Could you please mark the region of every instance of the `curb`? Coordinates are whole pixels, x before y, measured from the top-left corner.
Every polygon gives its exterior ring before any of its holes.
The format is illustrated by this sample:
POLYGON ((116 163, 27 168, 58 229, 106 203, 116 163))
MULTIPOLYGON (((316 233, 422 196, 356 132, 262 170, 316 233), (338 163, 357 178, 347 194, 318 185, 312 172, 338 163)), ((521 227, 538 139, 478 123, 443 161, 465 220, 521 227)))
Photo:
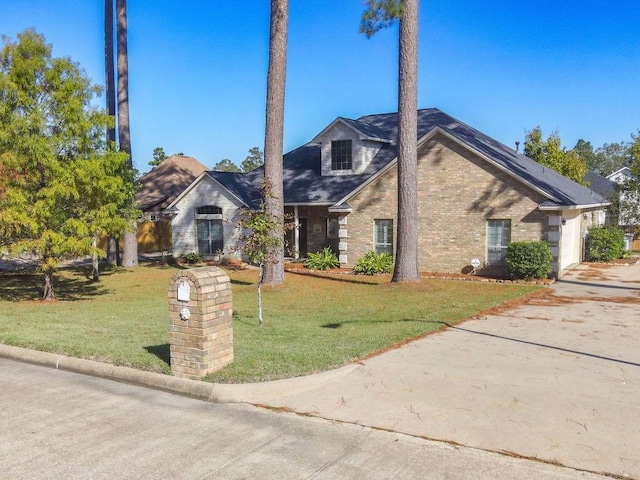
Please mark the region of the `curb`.
POLYGON ((265 404, 275 398, 294 392, 303 392, 320 386, 332 379, 346 376, 358 367, 358 364, 352 364, 330 371, 305 376, 260 383, 244 384, 217 384, 140 370, 56 354, 0 344, 0 358, 12 360, 134 385, 214 403, 236 403, 265 404))

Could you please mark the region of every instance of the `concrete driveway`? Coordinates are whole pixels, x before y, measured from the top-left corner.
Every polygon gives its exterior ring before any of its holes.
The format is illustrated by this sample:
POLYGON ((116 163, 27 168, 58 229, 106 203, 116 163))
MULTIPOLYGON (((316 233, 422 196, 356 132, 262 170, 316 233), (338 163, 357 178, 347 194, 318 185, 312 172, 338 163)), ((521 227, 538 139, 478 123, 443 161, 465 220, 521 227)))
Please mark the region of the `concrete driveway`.
POLYGON ((269 389, 244 392, 245 400, 314 416, 358 424, 498 452, 556 463, 580 470, 640 479, 640 265, 605 267, 581 265, 551 287, 550 294, 515 309, 470 321, 363 362, 356 368, 305 389, 295 388, 295 381, 273 382, 269 389))

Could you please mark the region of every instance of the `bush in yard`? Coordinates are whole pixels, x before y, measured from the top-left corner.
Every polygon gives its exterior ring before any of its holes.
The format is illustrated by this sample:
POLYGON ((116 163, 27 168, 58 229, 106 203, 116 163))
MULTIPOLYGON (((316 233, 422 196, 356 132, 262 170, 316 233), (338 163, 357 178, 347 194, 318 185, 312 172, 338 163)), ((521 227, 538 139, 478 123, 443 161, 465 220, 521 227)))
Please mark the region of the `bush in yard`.
POLYGON ((526 280, 547 278, 551 270, 551 265, 553 258, 552 253, 547 243, 539 241, 531 242, 526 242, 513 242, 509 243, 507 252, 506 261, 509 274, 512 279, 524 279, 526 280))
POLYGON ((195 264, 202 263, 204 259, 202 255, 198 253, 192 252, 194 253, 186 253, 182 255, 182 257, 185 263, 190 265, 195 264))
POLYGON ((315 270, 326 270, 332 268, 340 267, 340 263, 338 258, 333 252, 330 247, 325 247, 322 251, 314 253, 308 253, 306 263, 305 261, 305 266, 310 269, 315 270))
POLYGON ((610 226, 596 227, 589 229, 587 240, 587 261, 608 262, 622 257, 624 253, 624 233, 622 229, 610 226))
POLYGON ((385 252, 377 253, 373 251, 369 251, 361 258, 357 262, 353 269, 354 274, 372 275, 382 273, 391 273, 393 266, 393 259, 391 255, 385 252))

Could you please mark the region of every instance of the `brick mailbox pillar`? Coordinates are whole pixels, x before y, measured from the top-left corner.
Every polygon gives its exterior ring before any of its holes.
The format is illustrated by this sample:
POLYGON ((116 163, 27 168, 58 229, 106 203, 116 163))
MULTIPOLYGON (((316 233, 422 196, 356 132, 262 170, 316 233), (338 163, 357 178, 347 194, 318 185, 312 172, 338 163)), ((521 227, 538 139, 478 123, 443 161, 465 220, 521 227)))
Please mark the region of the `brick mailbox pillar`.
POLYGON ((233 361, 232 298, 230 279, 222 269, 215 267, 204 267, 194 269, 182 270, 172 277, 168 291, 171 324, 170 343, 170 361, 173 374, 179 377, 202 377, 209 373, 219 370, 233 361))

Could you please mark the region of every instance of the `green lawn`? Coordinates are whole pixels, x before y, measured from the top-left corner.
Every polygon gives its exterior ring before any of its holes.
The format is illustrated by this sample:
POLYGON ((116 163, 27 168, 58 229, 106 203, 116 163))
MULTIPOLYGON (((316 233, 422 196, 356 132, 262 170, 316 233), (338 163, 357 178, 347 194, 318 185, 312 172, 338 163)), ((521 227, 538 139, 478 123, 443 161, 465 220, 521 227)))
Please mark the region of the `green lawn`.
MULTIPOLYGON (((473 316, 479 312, 535 291, 540 287, 522 285, 453 281, 425 280, 416 284, 398 285, 389 283, 389 277, 359 277, 341 274, 328 279, 287 273, 285 285, 264 289, 264 326, 258 326, 256 288, 257 272, 253 270, 230 271, 234 296, 234 364, 209 377, 211 381, 226 383, 260 381, 302 375, 338 367, 399 343, 473 316)), ((91 283, 80 270, 61 271, 57 276, 55 288, 58 300, 54 302, 39 302, 42 280, 39 275, 0 273, 0 343, 25 347, 159 372, 169 373, 169 322, 167 310, 167 287, 175 269, 168 266, 144 265, 136 269, 121 269, 104 272, 100 283, 91 283)))

